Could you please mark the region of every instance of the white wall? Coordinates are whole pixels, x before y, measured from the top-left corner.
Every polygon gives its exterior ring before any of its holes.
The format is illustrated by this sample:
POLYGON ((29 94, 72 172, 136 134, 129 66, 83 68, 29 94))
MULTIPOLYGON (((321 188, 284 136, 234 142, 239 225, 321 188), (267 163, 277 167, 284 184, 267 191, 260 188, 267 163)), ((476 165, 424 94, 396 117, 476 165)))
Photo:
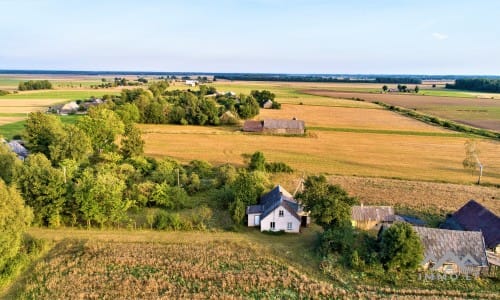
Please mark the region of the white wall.
POLYGON ((252 227, 257 226, 259 226, 254 223, 255 217, 257 215, 261 215, 261 213, 257 213, 259 214, 248 214, 247 225, 248 227, 252 227))
POLYGON ((275 222, 275 227, 272 231, 278 231, 282 230, 286 232, 292 232, 297 233, 300 231, 300 227, 301 221, 296 218, 282 206, 276 207, 276 209, 263 219, 260 220, 261 226, 261 231, 267 231, 271 230, 270 225, 271 222, 275 222), (292 229, 290 230, 287 229, 287 223, 292 221, 292 229), (279 211, 281 210, 285 211, 283 217, 279 217, 279 211))

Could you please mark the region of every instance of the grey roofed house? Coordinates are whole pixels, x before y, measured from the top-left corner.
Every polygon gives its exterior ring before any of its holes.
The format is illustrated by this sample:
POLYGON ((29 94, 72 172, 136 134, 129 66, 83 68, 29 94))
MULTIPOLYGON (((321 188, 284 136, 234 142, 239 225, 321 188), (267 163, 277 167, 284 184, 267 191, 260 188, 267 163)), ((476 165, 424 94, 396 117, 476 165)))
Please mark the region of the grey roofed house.
POLYGON ((500 245, 500 218, 492 212, 480 204, 473 200, 470 200, 450 217, 446 221, 441 227, 448 229, 474 231, 481 231, 484 237, 487 248, 493 249, 500 245))
POLYGON ((453 255, 461 260, 467 260, 469 266, 479 268, 487 267, 487 262, 486 251, 483 236, 480 232, 451 230, 421 227, 413 227, 418 236, 419 236, 424 248, 424 254, 425 258, 423 263, 436 263, 443 259, 450 254, 453 255))
POLYGON ((358 206, 352 206, 351 213, 351 219, 355 221, 375 221, 392 222, 396 220, 394 210, 392 206, 369 206, 362 205, 358 206))
POLYGON ((274 231, 279 230, 283 230, 287 232, 299 232, 301 226, 307 226, 309 223, 308 213, 304 211, 302 206, 294 199, 292 195, 279 185, 278 185, 266 194, 261 197, 260 204, 248 206, 246 210, 246 213, 248 217, 248 227, 260 226, 261 231, 269 230, 274 231), (295 225, 288 227, 287 224, 293 224, 295 225), (276 215, 276 211, 280 211, 278 216, 276 215), (274 222, 274 226, 270 224, 274 222))

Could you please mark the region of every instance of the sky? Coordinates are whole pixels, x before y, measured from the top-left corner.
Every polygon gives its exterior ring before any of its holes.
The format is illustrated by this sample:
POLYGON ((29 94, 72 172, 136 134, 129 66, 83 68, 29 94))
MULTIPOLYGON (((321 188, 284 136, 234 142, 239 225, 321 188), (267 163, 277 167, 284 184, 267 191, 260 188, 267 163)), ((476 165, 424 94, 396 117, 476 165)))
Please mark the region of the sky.
POLYGON ((144 0, 140 1, 48 0, 0 0, 0 69, 89 70, 191 72, 241 72, 268 73, 431 74, 500 75, 500 0, 455 1, 362 0, 343 1, 331 0, 202 0, 176 1, 144 0))

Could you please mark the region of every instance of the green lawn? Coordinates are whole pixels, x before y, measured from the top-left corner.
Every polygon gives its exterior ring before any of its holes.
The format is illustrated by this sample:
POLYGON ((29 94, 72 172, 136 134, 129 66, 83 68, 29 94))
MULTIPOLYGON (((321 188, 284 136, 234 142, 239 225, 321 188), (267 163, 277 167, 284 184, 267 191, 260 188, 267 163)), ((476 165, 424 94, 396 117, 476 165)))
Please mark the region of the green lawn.
MULTIPOLYGON (((0 126, 0 135, 9 140, 15 137, 16 136, 21 135, 24 129, 25 123, 26 125, 26 120, 22 120, 17 122, 6 124, 0 126)), ((63 123, 68 124, 74 124, 79 117, 81 117, 81 115, 68 115, 66 116, 59 116, 59 117, 63 123)))
POLYGON ((117 95, 120 93, 118 91, 108 90, 101 90, 89 91, 81 91, 77 90, 73 91, 63 90, 47 90, 32 92, 20 92, 16 94, 11 94, 3 96, 0 96, 0 100, 27 99, 65 99, 69 100, 86 99, 92 97, 101 97, 106 94, 117 95))

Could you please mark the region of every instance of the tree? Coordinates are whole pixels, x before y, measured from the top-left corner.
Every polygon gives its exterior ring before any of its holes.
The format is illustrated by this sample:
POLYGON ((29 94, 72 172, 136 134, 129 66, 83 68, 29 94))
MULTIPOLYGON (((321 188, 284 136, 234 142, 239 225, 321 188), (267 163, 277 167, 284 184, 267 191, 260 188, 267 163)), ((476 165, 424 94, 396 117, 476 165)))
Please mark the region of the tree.
POLYGON ((383 92, 387 92, 388 88, 387 84, 386 86, 385 84, 382 88, 383 92))
POLYGON ((55 227, 59 226, 61 222, 61 214, 65 201, 66 186, 64 182, 64 175, 62 171, 52 167, 50 162, 42 153, 29 155, 21 170, 17 181, 22 195, 26 201, 26 204, 33 208, 35 218, 34 223, 41 225, 47 225, 55 227))
POLYGON ((356 198, 351 197, 338 185, 329 185, 325 176, 321 175, 319 176, 309 176, 304 183, 304 191, 297 196, 311 213, 311 217, 315 219, 316 223, 326 229, 332 227, 338 227, 350 223, 351 211, 351 206, 357 203, 356 198))
POLYGON ((256 204, 259 198, 262 193, 263 189, 260 181, 259 183, 259 175, 255 172, 248 172, 243 170, 238 176, 234 182, 230 185, 231 195, 232 200, 229 206, 230 213, 234 222, 239 225, 244 219, 246 206, 256 204))
POLYGON ((144 154, 144 145, 145 143, 141 136, 141 132, 136 126, 132 124, 128 124, 125 128, 125 132, 123 137, 121 141, 121 147, 120 151, 124 158, 129 158, 135 156, 140 156, 144 154))
POLYGON ((254 170, 261 171, 266 171, 266 161, 263 153, 259 151, 256 151, 251 157, 251 159, 249 165, 249 170, 254 171, 254 170))
POLYGON ((49 152, 51 161, 55 164, 59 163, 66 159, 73 160, 79 162, 86 160, 92 151, 92 147, 90 139, 84 131, 72 124, 68 124, 64 126, 63 132, 58 141, 54 141, 53 143, 49 145, 49 152))
POLYGON ((118 177, 112 170, 104 169, 97 173, 91 168, 86 168, 83 172, 81 177, 76 181, 74 196, 84 219, 87 223, 89 228, 92 220, 102 226, 107 223, 112 223, 116 224, 127 217, 126 213, 128 209, 132 205, 131 201, 123 199, 123 193, 126 187, 124 180, 118 177))
POLYGON ((141 117, 138 107, 135 104, 131 103, 126 103, 124 104, 119 106, 115 111, 120 117, 123 122, 123 123, 127 125, 132 123, 139 122, 141 117))
POLYGON ((63 127, 61 121, 56 116, 38 112, 30 113, 26 122, 25 129, 23 136, 27 148, 32 152, 38 152, 43 153, 46 157, 50 157, 50 151, 49 146, 57 144, 60 142, 64 135, 63 127))
POLYGON ((240 102, 237 106, 237 111, 239 115, 242 119, 248 119, 253 117, 259 114, 259 105, 257 101, 251 96, 240 95, 240 102))
POLYGON ((395 270, 399 271, 404 270, 412 270, 417 269, 423 259, 423 247, 419 237, 413 229, 408 223, 397 223, 382 232, 381 236, 380 245, 381 252, 380 253, 381 260, 386 270, 395 270))
POLYGON ((419 93, 419 89, 420 90, 418 86, 419 85, 415 86, 414 91, 416 92, 414 93, 419 93))
POLYGON ((87 116, 81 117, 77 122, 77 126, 83 130, 90 138, 95 153, 100 153, 103 151, 112 151, 117 147, 114 143, 118 135, 124 133, 124 125, 116 113, 108 109, 98 106, 90 109, 87 116))
POLYGON ((22 239, 24 233, 28 228, 33 217, 31 209, 25 206, 22 198, 14 186, 8 186, 0 178, 0 274, 2 274, 5 267, 18 253, 21 247, 22 239))
MULTIPOLYGON (((260 107, 263 107, 264 103, 270 100, 274 103, 276 102, 277 103, 275 100, 275 94, 267 90, 261 90, 263 91, 256 90, 252 90, 251 92, 251 96, 259 103, 260 107)), ((275 108, 277 109, 281 106, 279 105, 278 104, 275 108)))
POLYGON ((468 139, 465 143, 465 157, 462 163, 464 168, 472 170, 471 171, 473 176, 473 174, 477 167, 479 167, 479 171, 478 184, 480 184, 481 179, 483 170, 483 166, 480 161, 478 156, 480 152, 477 145, 476 141, 472 139, 468 139))
POLYGON ((12 152, 6 144, 0 142, 0 177, 6 184, 10 184, 14 180, 21 168, 23 163, 19 160, 14 152, 12 152))

